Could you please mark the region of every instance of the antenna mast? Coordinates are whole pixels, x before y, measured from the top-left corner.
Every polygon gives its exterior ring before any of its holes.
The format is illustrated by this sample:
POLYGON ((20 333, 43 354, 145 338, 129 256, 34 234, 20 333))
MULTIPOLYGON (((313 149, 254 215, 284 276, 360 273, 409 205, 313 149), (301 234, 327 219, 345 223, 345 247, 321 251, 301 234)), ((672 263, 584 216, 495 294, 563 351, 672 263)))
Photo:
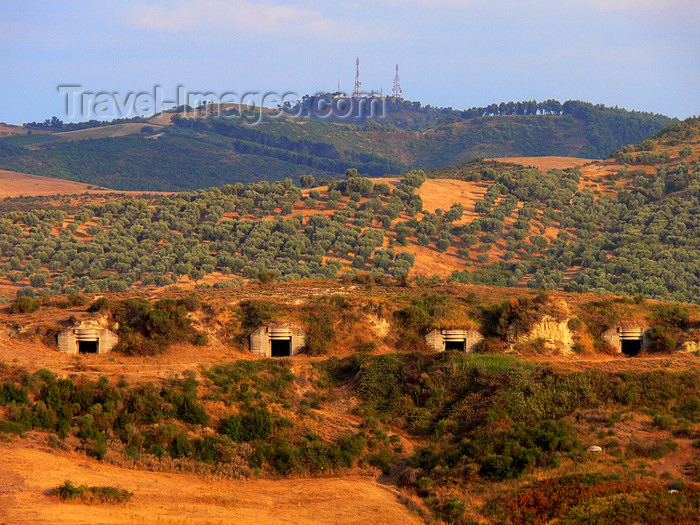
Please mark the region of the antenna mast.
POLYGON ((402 90, 400 85, 399 72, 398 62, 395 67, 395 74, 393 88, 393 96, 394 100, 398 100, 402 99, 402 90))
POLYGON ((357 57, 356 60, 356 72, 355 79, 354 94, 354 98, 360 98, 361 94, 361 84, 360 80, 359 57, 357 57))

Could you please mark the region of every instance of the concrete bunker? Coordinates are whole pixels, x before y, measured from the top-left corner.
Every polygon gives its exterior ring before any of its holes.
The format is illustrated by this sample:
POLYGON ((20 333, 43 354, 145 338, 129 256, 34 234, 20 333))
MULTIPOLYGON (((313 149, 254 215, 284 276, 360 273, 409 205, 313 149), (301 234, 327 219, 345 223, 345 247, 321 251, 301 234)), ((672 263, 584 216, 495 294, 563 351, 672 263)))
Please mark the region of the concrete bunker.
POLYGON ((110 352, 119 341, 118 337, 115 333, 92 322, 82 322, 58 334, 57 338, 59 350, 65 353, 72 354, 101 354, 110 352))
POLYGON ((249 348, 252 353, 267 357, 285 357, 298 354, 306 345, 306 334, 304 330, 298 327, 290 325, 267 325, 259 328, 250 334, 249 339, 249 348))
POLYGON ((610 329, 602 334, 603 339, 613 346, 618 352, 630 357, 636 356, 643 350, 649 346, 646 328, 640 327, 628 327, 619 326, 610 329))
POLYGON ((484 339, 483 335, 474 330, 456 329, 434 329, 426 335, 425 339, 428 345, 434 350, 439 352, 456 350, 462 352, 474 352, 478 343, 484 339))

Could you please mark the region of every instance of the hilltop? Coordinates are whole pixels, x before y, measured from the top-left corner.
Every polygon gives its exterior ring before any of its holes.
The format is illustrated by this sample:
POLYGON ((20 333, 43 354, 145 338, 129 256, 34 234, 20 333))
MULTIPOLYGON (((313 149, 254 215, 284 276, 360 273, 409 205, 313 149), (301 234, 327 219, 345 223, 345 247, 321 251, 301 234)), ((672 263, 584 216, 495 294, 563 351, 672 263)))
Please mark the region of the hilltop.
MULTIPOLYGON (((203 108, 183 117, 183 113, 169 113, 150 119, 123 119, 109 123, 94 121, 68 125, 55 118, 42 123, 28 123, 24 129, 8 128, 9 136, 0 137, 0 168, 94 184, 120 190, 175 191, 190 190, 241 182, 278 181, 289 177, 297 182, 302 175, 328 180, 341 177, 347 168, 355 168, 369 177, 396 174, 413 169, 435 169, 483 157, 551 155, 604 158, 625 145, 640 142, 675 121, 665 116, 624 110, 575 101, 519 102, 513 102, 462 111, 421 105, 416 102, 387 100, 383 118, 332 119, 320 117, 312 111, 300 118, 289 116, 270 118, 275 111, 246 108, 242 115, 262 115, 262 121, 253 125, 234 108, 223 108, 224 118, 208 116, 203 108)), ((306 98, 302 104, 314 104, 306 98)))

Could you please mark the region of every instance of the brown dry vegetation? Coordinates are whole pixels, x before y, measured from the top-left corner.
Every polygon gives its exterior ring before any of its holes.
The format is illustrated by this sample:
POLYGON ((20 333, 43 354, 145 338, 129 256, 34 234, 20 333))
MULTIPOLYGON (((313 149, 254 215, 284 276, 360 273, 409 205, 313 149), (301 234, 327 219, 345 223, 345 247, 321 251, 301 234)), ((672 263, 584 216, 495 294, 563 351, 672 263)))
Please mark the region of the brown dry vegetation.
POLYGON ((83 194, 89 194, 98 197, 112 194, 137 196, 147 194, 170 194, 171 192, 118 191, 77 182, 5 170, 0 170, 0 199, 22 197, 34 197, 39 196, 43 197, 64 196, 83 194))
POLYGON ((27 129, 22 126, 13 125, 4 123, 0 123, 0 136, 4 136, 21 135, 27 134, 27 129))
POLYGON ((584 165, 597 162, 597 160, 574 157, 548 156, 542 157, 504 157, 485 159, 499 162, 517 164, 529 167, 534 167, 540 170, 547 171, 551 169, 565 169, 584 166, 584 165))
POLYGON ((83 193, 92 191, 96 191, 94 187, 91 187, 87 184, 22 173, 4 170, 0 170, 0 198, 28 196, 43 196, 69 194, 83 193))
POLYGON ((428 179, 417 191, 423 202, 423 209, 432 213, 437 209, 444 211, 448 210, 453 204, 458 203, 463 204, 465 211, 461 221, 456 221, 455 224, 460 224, 472 221, 477 215, 474 211, 474 205, 477 201, 482 199, 488 188, 489 183, 444 179, 428 179))
POLYGON ((93 139, 98 139, 116 137, 121 137, 140 133, 142 129, 146 124, 138 123, 127 123, 123 124, 117 124, 79 130, 60 132, 53 133, 53 136, 60 141, 67 141, 93 139))
POLYGON ((378 483, 373 477, 353 475, 339 478, 257 479, 248 480, 210 479, 193 474, 140 471, 102 463, 73 452, 65 452, 49 448, 39 440, 31 442, 16 440, 0 443, 0 479, 4 480, 0 494, 0 520, 6 524, 37 524, 44 523, 87 524, 198 523, 202 524, 245 523, 351 523, 419 524, 424 522, 398 501, 395 488, 378 483), (49 495, 50 491, 67 479, 91 485, 126 487, 135 494, 129 503, 120 505, 90 505, 62 501, 49 495))

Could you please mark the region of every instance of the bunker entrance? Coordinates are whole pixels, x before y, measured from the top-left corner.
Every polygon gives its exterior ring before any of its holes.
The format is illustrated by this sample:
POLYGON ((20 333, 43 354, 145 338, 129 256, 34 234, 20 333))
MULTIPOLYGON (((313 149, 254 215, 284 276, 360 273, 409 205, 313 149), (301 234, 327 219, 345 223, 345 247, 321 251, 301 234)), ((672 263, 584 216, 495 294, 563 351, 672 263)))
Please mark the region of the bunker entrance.
POLYGON ((621 350, 623 354, 632 357, 637 356, 641 352, 642 348, 642 339, 621 339, 621 350))
POLYGON ((79 341, 77 342, 78 346, 78 350, 79 354, 97 354, 99 346, 97 340, 93 341, 79 341))
POLYGON ((271 349, 271 357, 284 357, 291 356, 291 338, 289 339, 270 339, 271 349))
POLYGON ((466 352, 466 341, 462 340, 463 341, 451 341, 447 340, 449 341, 445 341, 445 351, 455 351, 466 352))

